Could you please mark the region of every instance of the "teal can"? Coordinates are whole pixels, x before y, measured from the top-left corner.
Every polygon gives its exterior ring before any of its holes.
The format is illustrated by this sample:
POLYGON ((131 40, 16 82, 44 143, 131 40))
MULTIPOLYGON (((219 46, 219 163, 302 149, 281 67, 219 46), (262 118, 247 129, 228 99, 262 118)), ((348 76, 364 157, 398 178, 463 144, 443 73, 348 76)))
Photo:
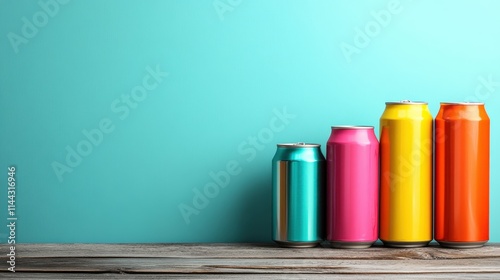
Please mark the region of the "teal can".
POLYGON ((273 200, 272 229, 273 240, 282 247, 304 248, 317 246, 324 238, 325 173, 326 163, 319 144, 299 143, 278 144, 276 153, 272 161, 272 188, 273 200))

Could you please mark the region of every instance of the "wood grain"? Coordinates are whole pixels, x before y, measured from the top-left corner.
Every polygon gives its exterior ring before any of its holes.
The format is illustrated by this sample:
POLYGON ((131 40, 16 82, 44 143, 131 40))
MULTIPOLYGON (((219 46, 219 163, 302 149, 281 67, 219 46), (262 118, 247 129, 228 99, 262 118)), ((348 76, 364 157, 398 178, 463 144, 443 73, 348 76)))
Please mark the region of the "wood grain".
POLYGON ((5 273, 0 273, 0 279, 44 279, 48 280, 61 279, 71 279, 98 280, 107 279, 111 280, 118 279, 136 279, 140 280, 147 279, 234 279, 244 279, 252 280, 256 279, 277 280, 294 280, 298 279, 313 280, 342 279, 359 279, 363 280, 368 279, 381 280, 388 279, 386 280, 417 279, 448 279, 452 280, 457 279, 500 279, 500 274, 463 273, 459 274, 414 274, 410 275, 384 274, 365 274, 361 275, 353 274, 352 275, 346 274, 259 274, 227 274, 223 275, 219 274, 129 274, 112 274, 108 273, 104 274, 62 273, 18 273, 14 275, 5 273))
MULTIPOLYGON (((485 278, 500 279, 500 245, 491 244, 481 248, 460 250, 442 248, 435 245, 423 248, 409 249, 391 249, 380 246, 359 250, 344 250, 328 248, 289 249, 277 247, 273 244, 246 244, 21 244, 16 246, 16 278, 25 279, 56 279, 62 277, 66 279, 122 279, 126 277, 137 279, 158 279, 167 274, 169 278, 182 279, 231 279, 235 278, 252 279, 330 279, 334 277, 364 279, 392 279, 411 278, 464 279, 485 278)), ((7 245, 0 246, 3 252, 0 259, 5 268, 1 271, 7 271, 7 245)), ((13 277, 13 273, 1 272, 0 277, 13 277)))
MULTIPOLYGON (((136 257, 199 258, 273 258, 288 259, 292 258, 325 259, 391 259, 395 260, 406 259, 454 259, 500 257, 500 244, 488 244, 483 247, 474 249, 448 249, 433 245, 421 248, 405 249, 389 248, 377 245, 367 249, 355 250, 345 250, 323 247, 299 249, 281 248, 273 244, 233 243, 212 243, 208 244, 22 244, 16 246, 17 253, 25 257, 136 257)), ((1 245, 0 250, 7 252, 7 245, 1 245)))

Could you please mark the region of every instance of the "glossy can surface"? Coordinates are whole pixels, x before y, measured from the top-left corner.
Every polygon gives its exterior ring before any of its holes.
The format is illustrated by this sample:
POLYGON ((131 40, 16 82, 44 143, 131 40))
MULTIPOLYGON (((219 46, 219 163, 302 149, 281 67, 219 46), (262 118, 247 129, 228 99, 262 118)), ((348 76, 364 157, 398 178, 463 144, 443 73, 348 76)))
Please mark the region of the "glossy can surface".
POLYGON ((381 170, 380 177, 380 233, 379 237, 387 246, 400 247, 413 247, 426 246, 432 239, 432 153, 433 121, 426 102, 418 102, 403 101, 399 102, 387 102, 385 110, 380 120, 380 164, 381 170))
POLYGON ((490 120, 485 110, 483 103, 442 103, 436 119, 435 157, 435 238, 442 246, 462 248, 480 247, 489 240, 489 196, 490 142, 490 120))
POLYGON ((324 224, 325 159, 318 144, 294 143, 292 144, 278 144, 277 151, 272 161, 273 209, 272 233, 274 242, 286 247, 312 247, 318 245, 324 238, 324 224))
POLYGON ((344 248, 368 248, 378 239, 378 206, 379 194, 378 190, 379 180, 379 143, 375 135, 373 127, 363 126, 338 126, 332 128, 331 135, 327 143, 327 185, 326 189, 327 197, 326 205, 327 217, 326 221, 327 233, 327 239, 333 247, 344 248))

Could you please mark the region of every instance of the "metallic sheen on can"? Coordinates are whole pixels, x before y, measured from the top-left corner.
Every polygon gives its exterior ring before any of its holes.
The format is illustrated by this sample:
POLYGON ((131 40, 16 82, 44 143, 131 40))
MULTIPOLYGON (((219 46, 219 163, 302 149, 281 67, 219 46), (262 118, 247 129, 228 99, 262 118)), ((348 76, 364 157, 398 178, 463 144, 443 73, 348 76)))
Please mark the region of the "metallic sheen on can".
POLYGON ((272 228, 272 236, 274 241, 285 247, 314 247, 324 240, 324 224, 325 159, 318 144, 300 143, 278 144, 277 150, 272 162, 272 195, 273 199, 272 228))
POLYGON ((426 102, 412 102, 407 100, 399 102, 387 102, 385 110, 380 120, 380 207, 380 232, 379 237, 386 246, 399 247, 415 247, 426 246, 432 239, 432 154, 433 120, 426 102))
POLYGON ((379 166, 379 143, 376 137, 372 126, 333 126, 330 137, 327 143, 327 155, 326 216, 326 239, 334 248, 369 248, 378 238, 379 166))
POLYGON ((443 246, 457 248, 465 248, 482 247, 489 239, 489 189, 490 155, 490 120, 487 114, 483 103, 441 103, 440 109, 435 122, 435 226, 435 239, 443 246))

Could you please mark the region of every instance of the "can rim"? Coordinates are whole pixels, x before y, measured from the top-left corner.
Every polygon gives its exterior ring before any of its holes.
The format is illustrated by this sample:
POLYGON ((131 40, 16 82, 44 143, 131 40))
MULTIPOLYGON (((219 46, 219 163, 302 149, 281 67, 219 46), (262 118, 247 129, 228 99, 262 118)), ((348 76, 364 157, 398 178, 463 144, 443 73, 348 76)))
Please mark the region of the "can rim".
POLYGON ((360 125, 338 125, 334 126, 331 126, 332 129, 374 129, 374 126, 360 125))
POLYGON ((385 102, 386 105, 427 105, 428 103, 429 102, 420 101, 402 100, 400 101, 395 101, 385 102))
POLYGON ((294 143, 281 143, 277 144, 278 147, 293 148, 314 148, 322 146, 320 144, 301 142, 296 142, 294 143))
POLYGON ((476 105, 483 105, 486 103, 482 102, 440 102, 441 105, 467 105, 471 106, 476 105))

